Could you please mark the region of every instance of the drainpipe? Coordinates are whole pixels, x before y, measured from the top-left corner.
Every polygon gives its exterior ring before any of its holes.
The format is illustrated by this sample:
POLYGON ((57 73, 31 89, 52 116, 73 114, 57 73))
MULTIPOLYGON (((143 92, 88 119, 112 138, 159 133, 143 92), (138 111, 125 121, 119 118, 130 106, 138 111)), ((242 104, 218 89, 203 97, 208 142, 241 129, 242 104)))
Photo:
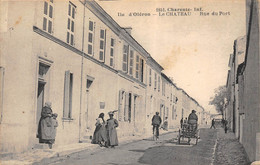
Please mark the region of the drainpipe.
POLYGON ((84 38, 85 24, 85 12, 86 4, 86 0, 84 0, 84 4, 83 19, 83 26, 82 41, 82 51, 81 66, 81 78, 80 93, 80 105, 79 120, 79 135, 78 140, 79 138, 79 143, 83 142, 81 140, 81 123, 82 107, 82 92, 83 76, 83 68, 84 52, 84 40, 85 36, 84 38))

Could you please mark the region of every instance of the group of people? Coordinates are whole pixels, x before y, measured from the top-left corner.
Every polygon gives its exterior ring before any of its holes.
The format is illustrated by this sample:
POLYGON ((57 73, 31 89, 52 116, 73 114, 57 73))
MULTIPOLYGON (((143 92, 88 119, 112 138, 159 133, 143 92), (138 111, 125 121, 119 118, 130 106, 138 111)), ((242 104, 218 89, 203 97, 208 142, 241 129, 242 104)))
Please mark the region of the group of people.
POLYGON ((39 121, 37 135, 38 140, 39 138, 39 143, 43 143, 48 144, 50 149, 52 149, 52 145, 54 144, 56 135, 56 129, 58 126, 58 121, 56 120, 58 115, 59 114, 53 113, 51 106, 52 106, 51 102, 46 102, 44 107, 42 109, 41 113, 41 117, 39 121))
POLYGON ((97 119, 96 118, 96 122, 95 126, 96 126, 92 140, 93 145, 94 144, 98 144, 102 147, 109 147, 113 148, 118 145, 118 140, 117 133, 116 129, 119 125, 117 120, 113 118, 114 114, 114 112, 109 112, 109 118, 106 122, 104 118, 104 113, 100 113, 97 119))

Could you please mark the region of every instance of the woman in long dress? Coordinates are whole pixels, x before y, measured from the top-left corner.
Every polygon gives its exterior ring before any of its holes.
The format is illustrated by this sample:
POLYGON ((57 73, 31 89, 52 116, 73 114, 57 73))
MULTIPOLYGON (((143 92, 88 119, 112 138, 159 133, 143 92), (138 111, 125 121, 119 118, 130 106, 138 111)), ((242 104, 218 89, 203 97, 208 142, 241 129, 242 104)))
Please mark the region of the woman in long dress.
POLYGON ((106 127, 106 123, 104 119, 104 113, 100 113, 98 118, 96 120, 96 125, 95 123, 96 128, 94 132, 93 138, 92 141, 93 144, 100 144, 98 145, 107 147, 107 138, 106 127))
POLYGON ((116 127, 120 126, 119 125, 117 120, 113 118, 113 114, 114 116, 113 112, 109 112, 109 117, 111 118, 107 120, 107 124, 108 140, 108 145, 112 147, 113 148, 115 147, 113 146, 118 146, 118 139, 117 134, 116 127))
POLYGON ((54 143, 52 136, 53 131, 52 124, 52 114, 53 112, 51 108, 51 102, 46 102, 44 107, 42 109, 41 116, 38 127, 38 133, 37 138, 39 138, 39 143, 44 143, 48 144, 50 149, 52 148, 52 144, 54 143))

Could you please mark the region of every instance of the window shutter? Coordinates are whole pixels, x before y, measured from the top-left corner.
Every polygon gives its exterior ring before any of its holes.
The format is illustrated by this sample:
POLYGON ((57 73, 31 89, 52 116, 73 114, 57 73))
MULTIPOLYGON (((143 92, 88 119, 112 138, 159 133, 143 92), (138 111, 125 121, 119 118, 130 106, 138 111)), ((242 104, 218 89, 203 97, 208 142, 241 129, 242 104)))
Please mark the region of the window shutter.
POLYGON ((129 93, 125 93, 125 102, 124 115, 124 120, 127 121, 128 121, 128 116, 129 102, 129 93))
POLYGON ((70 101, 69 97, 69 93, 70 77, 70 71, 66 71, 65 73, 64 86, 64 97, 63 112, 63 117, 68 118, 69 116, 68 117, 69 113, 69 101, 70 101))
POLYGON ((119 98, 118 111, 118 120, 121 121, 122 117, 121 118, 122 114, 122 92, 120 89, 119 94, 119 98))

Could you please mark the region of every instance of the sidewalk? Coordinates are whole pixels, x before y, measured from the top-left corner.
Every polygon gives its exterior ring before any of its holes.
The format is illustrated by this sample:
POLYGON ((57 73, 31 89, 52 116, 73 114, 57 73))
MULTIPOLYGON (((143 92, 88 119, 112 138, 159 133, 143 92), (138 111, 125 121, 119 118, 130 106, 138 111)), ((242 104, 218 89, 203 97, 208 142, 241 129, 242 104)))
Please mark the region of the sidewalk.
POLYGON ((250 163, 248 159, 247 158, 246 153, 243 147, 235 137, 234 133, 231 132, 225 133, 223 128, 219 128, 218 131, 218 137, 215 155, 214 165, 225 164, 231 165, 235 164, 234 165, 240 164, 238 165, 249 165, 250 163))
MULTIPOLYGON (((41 162, 43 159, 48 158, 52 158, 66 156, 73 153, 79 152, 85 150, 93 150, 100 148, 98 145, 88 142, 86 143, 77 143, 64 146, 60 146, 56 148, 50 149, 36 149, 32 150, 22 153, 16 154, 12 154, 5 156, 1 157, 0 164, 3 165, 27 165, 32 164, 35 162, 41 162)), ((151 136, 139 135, 135 136, 131 136, 119 137, 120 146, 121 145, 132 142, 142 140, 146 138, 151 138, 151 136)), ((176 128, 174 129, 170 129, 169 131, 165 131, 161 130, 161 134, 165 134, 179 130, 176 128)))

